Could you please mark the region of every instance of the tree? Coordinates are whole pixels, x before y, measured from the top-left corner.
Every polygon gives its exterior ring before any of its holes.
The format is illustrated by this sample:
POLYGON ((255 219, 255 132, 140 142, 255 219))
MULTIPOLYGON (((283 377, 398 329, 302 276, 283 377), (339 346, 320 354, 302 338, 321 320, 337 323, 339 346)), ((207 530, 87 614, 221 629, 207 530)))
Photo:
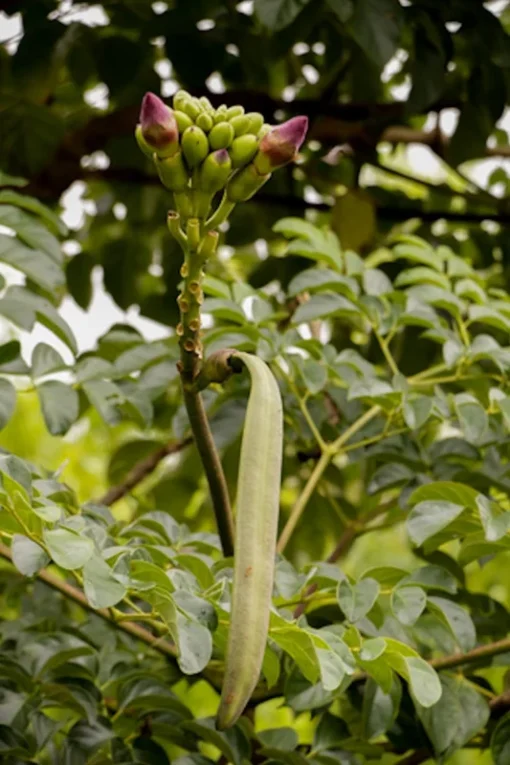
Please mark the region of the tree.
MULTIPOLYGON (((510 651, 510 596, 507 579, 510 521, 508 470, 510 297, 506 288, 507 204, 490 189, 508 179, 500 168, 485 188, 472 183, 464 161, 509 153, 507 135, 495 126, 504 109, 507 83, 507 11, 497 16, 483 3, 303 2, 257 0, 253 15, 230 3, 103 3, 105 26, 85 27, 72 6, 44 1, 0 4, 8 13, 22 12, 24 35, 2 57, 0 259, 25 277, 2 288, 0 311, 7 328, 44 326, 55 340, 37 344, 28 362, 14 333, 0 347, 1 503, 0 747, 6 763, 301 763, 416 763, 459 756, 466 764, 489 752, 497 765, 509 762, 510 706, 506 668, 510 651), (221 688, 238 687, 243 664, 226 657, 231 624, 250 659, 252 637, 231 611, 232 531, 228 500, 236 496, 238 535, 233 563, 250 581, 253 536, 255 561, 275 577, 271 605, 259 597, 254 625, 270 619, 260 678, 237 722, 216 716, 221 688), (76 337, 60 310, 66 294, 86 308, 92 297, 91 270, 101 265, 106 288, 122 309, 134 304, 169 327, 166 339, 150 343, 127 323, 114 325, 87 353, 78 353, 76 337), (164 45, 179 83, 201 101, 179 93, 173 106, 208 134, 205 160, 196 144, 184 149, 185 120, 175 128, 168 110, 154 121, 166 130, 163 146, 142 118, 141 153, 133 137, 141 96, 169 75, 164 45), (251 200, 243 201, 278 163, 259 111, 270 121, 276 108, 278 119, 306 113, 312 126, 299 163, 276 171, 251 200), (59 216, 58 199, 75 180, 84 180, 97 210, 74 235, 82 249, 71 258, 60 245, 70 235, 59 216), (212 146, 211 122, 219 105, 244 105, 251 118, 230 110, 240 135, 258 136, 239 164, 260 174, 232 174, 234 127, 225 148, 212 146), (409 178, 396 147, 412 140, 427 144, 448 164, 444 184, 409 178), (447 108, 460 109, 459 125, 450 140, 424 123, 447 108), (280 515, 276 562, 269 544, 261 544, 259 520, 272 525, 274 500, 280 515), (197 195, 175 185, 181 153, 186 173, 196 161, 197 195), (103 114, 83 100, 97 83, 106 83, 110 100, 103 114), (391 87, 408 75, 412 85, 406 102, 391 101, 391 87), (380 72, 398 50, 403 69, 384 83, 380 72), (220 72, 227 92, 212 94, 203 82, 220 72), (210 197, 226 186, 226 195, 208 225, 210 197), (278 425, 280 396, 284 413, 282 484, 278 464, 282 443, 278 425), (218 226, 231 249, 215 255, 218 226), (363 181, 365 167, 376 168, 373 186, 363 181), (211 322, 201 338, 198 321, 205 313, 211 322), (207 266, 200 294, 200 252, 207 266), (260 257, 259 239, 267 240, 268 257, 260 257), (396 146, 391 159, 380 140, 396 146), (323 201, 310 203, 310 185, 323 201)), ((258 574, 245 602, 261 589, 258 574)))

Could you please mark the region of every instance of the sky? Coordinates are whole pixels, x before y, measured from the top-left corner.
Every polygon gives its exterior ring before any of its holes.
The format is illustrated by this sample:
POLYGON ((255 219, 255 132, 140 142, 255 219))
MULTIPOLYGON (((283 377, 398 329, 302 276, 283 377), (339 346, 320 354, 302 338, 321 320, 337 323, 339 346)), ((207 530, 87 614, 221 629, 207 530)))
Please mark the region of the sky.
MULTIPOLYGON (((80 352, 92 349, 101 335, 114 323, 125 322, 137 328, 148 341, 168 336, 168 328, 139 315, 138 307, 133 307, 124 313, 104 289, 101 269, 97 268, 93 274, 94 294, 89 310, 84 311, 70 298, 65 298, 60 308, 61 314, 75 332, 80 352)), ((79 252, 79 245, 71 236, 81 227, 85 215, 95 214, 94 202, 83 198, 86 187, 84 183, 77 181, 62 196, 62 217, 70 231, 69 241, 64 244, 64 250, 69 256, 79 252)), ((446 171, 441 162, 427 146, 413 144, 406 147, 405 154, 408 171, 424 179, 440 182, 446 171)), ((62 0, 56 14, 63 23, 78 21, 90 26, 108 25, 108 18, 100 5, 74 8, 71 0, 62 0)), ((23 356, 28 360, 35 345, 39 342, 47 342, 58 347, 64 358, 71 361, 69 350, 45 328, 37 325, 31 333, 15 330, 21 339, 23 356)), ((479 185, 485 186, 488 178, 495 168, 504 166, 510 174, 510 159, 492 158, 466 164, 462 170, 479 185)), ((14 52, 22 34, 21 14, 9 17, 0 12, 0 43, 4 43, 10 52, 14 52)), ((179 86, 172 76, 170 60, 157 61, 155 68, 162 79, 160 96, 169 98, 179 86)), ((86 102, 100 110, 108 108, 108 89, 101 84, 85 93, 86 102)), ((453 135, 458 119, 458 110, 448 109, 441 113, 441 128, 446 135, 453 135)), ((402 67, 406 53, 399 50, 386 66, 383 76, 387 80, 402 67)), ((101 151, 87 159, 90 165, 99 168, 108 166, 108 157, 101 151)), ((22 283, 23 279, 18 273, 6 266, 1 266, 0 270, 9 283, 22 283)), ((223 92, 224 86, 220 76, 214 74, 206 81, 211 92, 223 92)), ((410 87, 409 81, 392 89, 395 100, 406 100, 410 87)), ((318 72, 311 66, 303 66, 302 75, 309 82, 313 82, 318 72)), ((510 134, 510 108, 499 121, 498 126, 510 134)), ((239 11, 249 14, 253 11, 253 0, 245 0, 237 5, 239 11)), ((496 0, 488 5, 497 16, 506 4, 506 0, 496 0)), ((297 56, 308 52, 308 45, 299 42, 293 49, 297 56)), ((165 2, 154 2, 152 6, 155 13, 163 13, 168 6, 165 2)), ((215 23, 208 18, 197 23, 202 30, 210 29, 215 23)), ((291 86, 282 96, 289 101, 295 96, 291 86)), ((113 214, 120 218, 126 213, 119 204, 113 214)), ((239 55, 236 46, 232 44, 229 51, 232 55, 239 55)), ((492 193, 498 194, 498 188, 493 186, 492 193)), ((426 125, 424 129, 430 129, 433 125, 426 125)), ((12 328, 6 329, 12 334, 12 328)))

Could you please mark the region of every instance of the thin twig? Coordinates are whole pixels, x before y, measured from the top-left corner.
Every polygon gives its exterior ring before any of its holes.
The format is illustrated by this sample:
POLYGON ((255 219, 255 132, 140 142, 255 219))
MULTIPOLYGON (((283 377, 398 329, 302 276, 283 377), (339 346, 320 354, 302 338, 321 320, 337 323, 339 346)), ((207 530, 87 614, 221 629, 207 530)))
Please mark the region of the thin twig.
POLYGON ((192 443, 192 438, 188 437, 178 441, 173 441, 169 442, 138 462, 127 475, 124 481, 112 487, 97 501, 104 505, 110 506, 124 497, 136 486, 152 473, 163 459, 168 456, 179 452, 192 443))
MULTIPOLYGON (((37 578, 72 601, 103 619, 116 628, 140 640, 164 655, 174 658, 177 656, 177 649, 173 644, 160 638, 134 622, 127 621, 117 622, 107 609, 96 609, 90 604, 82 591, 44 569, 37 573, 37 578)), ((12 554, 10 548, 0 542, 0 556, 12 563, 12 554)))

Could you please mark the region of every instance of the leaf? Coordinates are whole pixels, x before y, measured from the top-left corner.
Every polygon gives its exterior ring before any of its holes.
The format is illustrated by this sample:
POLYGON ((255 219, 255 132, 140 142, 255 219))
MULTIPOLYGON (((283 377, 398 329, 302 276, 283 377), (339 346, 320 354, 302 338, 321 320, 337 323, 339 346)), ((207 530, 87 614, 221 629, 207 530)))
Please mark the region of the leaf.
POLYGON ((299 324, 308 322, 333 315, 338 316, 343 316, 349 318, 361 316, 360 309, 350 301, 340 295, 328 293, 321 293, 312 296, 309 300, 299 306, 293 315, 292 320, 292 324, 299 324))
POLYGON ((435 596, 430 596, 428 600, 429 607, 439 613, 451 632, 462 651, 467 652, 476 646, 476 631, 472 620, 467 610, 453 601, 443 598, 435 596))
POLYGON ((359 294, 359 286, 355 279, 344 276, 328 268, 311 268, 300 272, 290 282, 286 293, 291 297, 303 292, 310 292, 328 290, 344 295, 353 301, 359 294))
POLYGON ((292 23, 297 16, 308 3, 311 0, 257 0, 255 7, 256 14, 262 23, 270 29, 274 31, 280 30, 292 23))
POLYGON ((391 600, 391 607, 394 614, 400 623, 406 626, 412 626, 420 616, 425 608, 427 600, 425 593, 419 586, 398 586, 392 593, 391 600))
POLYGON ((6 226, 14 231, 22 242, 35 250, 39 249, 44 251, 48 255, 58 264, 62 263, 63 257, 59 242, 46 226, 42 225, 33 215, 28 214, 17 206, 5 204, 0 204, 0 224, 6 226))
POLYGON ((242 325, 246 323, 247 319, 243 311, 234 301, 215 298, 207 298, 202 305, 202 309, 204 313, 209 313, 216 317, 226 321, 242 325))
POLYGON ((36 378, 41 377, 49 373, 65 369, 67 365, 59 353, 50 345, 41 342, 36 345, 32 353, 31 364, 31 371, 32 377, 36 378))
POLYGON ((397 716, 399 711, 402 693, 402 686, 400 680, 393 674, 391 689, 386 694, 373 679, 369 678, 366 683, 363 695, 363 707, 362 711, 364 735, 369 740, 383 735, 393 724, 397 716))
POLYGON ((61 435, 66 433, 79 416, 79 397, 77 392, 70 386, 60 381, 53 380, 44 382, 37 386, 37 391, 42 411, 47 428, 52 435, 61 435))
POLYGON ((63 271, 51 257, 44 252, 32 249, 22 244, 17 238, 0 234, 0 261, 20 271, 47 292, 52 292, 62 287, 65 283, 63 271))
POLYGON ((13 563, 20 572, 26 576, 33 576, 51 560, 45 550, 36 543, 24 535, 16 534, 13 537, 11 550, 13 563))
POLYGON ((493 731, 490 744, 491 748, 491 752, 493 756, 495 765, 510 765, 510 712, 503 716, 499 721, 493 731))
POLYGON ((353 37, 369 59, 370 59, 381 69, 393 55, 397 48, 400 38, 401 9, 398 0, 358 0, 354 5, 354 12, 350 22, 350 30, 353 37))
POLYGON ((66 236, 68 232, 67 228, 61 219, 46 206, 37 199, 11 190, 2 189, 0 192, 0 205, 9 204, 21 209, 26 210, 42 218, 51 230, 62 236, 66 236))
POLYGON ((488 428, 488 418, 484 409, 474 397, 466 393, 455 395, 455 409, 462 429, 467 441, 475 444, 480 442, 486 433, 488 428))
POLYGON ((434 669, 425 661, 421 657, 413 656, 403 658, 408 670, 410 688, 415 699, 425 708, 432 706, 440 699, 442 691, 441 684, 438 676, 434 669))
POLYGON ((202 718, 202 719, 183 722, 182 728, 196 734, 197 738, 212 744, 223 754, 227 762, 233 765, 242 765, 250 756, 250 744, 244 731, 239 725, 229 730, 221 732, 216 730, 213 718, 202 718))
MULTIPOLYGON (((425 484, 414 491, 409 499, 409 504, 414 505, 425 500, 444 500, 450 503, 458 504, 476 511, 477 507, 476 500, 478 496, 478 492, 474 489, 464 484, 451 481, 437 481, 425 484)), ((470 459, 477 458, 469 451, 464 454, 470 459)), ((443 456, 438 454, 436 458, 443 456)))
POLYGON ((211 659, 213 647, 212 637, 209 629, 195 621, 188 618, 182 614, 177 613, 177 629, 179 653, 177 661, 182 672, 187 675, 197 674, 205 668, 211 659))
POLYGON ((421 428, 430 417, 433 407, 433 399, 430 397, 422 395, 418 395, 411 398, 407 398, 404 404, 403 411, 404 419, 407 426, 413 430, 421 428))
POLYGON ((280 749, 286 751, 292 751, 297 748, 298 742, 298 736, 296 732, 293 728, 285 727, 269 729, 267 729, 258 733, 258 737, 264 746, 265 747, 280 749))
POLYGON ((479 693, 461 677, 455 678, 441 675, 442 695, 438 702, 430 707, 426 708, 417 703, 415 704, 418 715, 437 756, 442 757, 448 757, 472 739, 474 735, 484 728, 489 718, 489 708, 487 703, 479 693))
POLYGON ((407 527, 409 535, 413 543, 418 546, 445 528, 461 514, 464 510, 463 506, 446 501, 438 500, 426 500, 415 505, 408 516, 407 527))
POLYGON ((43 537, 51 557, 57 565, 68 570, 75 570, 80 568, 88 562, 94 553, 94 545, 91 539, 75 532, 64 528, 59 528, 50 530, 44 530, 43 537))
POLYGON ((126 594, 127 588, 114 577, 111 567, 97 554, 91 557, 83 567, 84 588, 85 594, 90 604, 96 609, 112 607, 121 601, 126 594))
POLYGON ((393 291, 393 286, 390 280, 383 271, 374 268, 372 269, 365 269, 363 276, 363 289, 367 295, 377 296, 386 294, 393 291))
POLYGON ((497 541, 505 536, 510 527, 510 512, 504 510, 495 502, 480 494, 476 499, 476 503, 478 507, 480 519, 484 529, 485 537, 487 541, 497 541))
POLYGON ((0 429, 3 429, 9 422, 14 412, 16 405, 16 390, 10 381, 6 379, 0 378, 0 429))
POLYGON ((322 364, 312 359, 305 359, 300 366, 300 370, 305 384, 309 392, 313 395, 321 391, 327 383, 327 370, 322 364))
POLYGON ((270 616, 270 628, 269 635, 272 640, 295 661, 300 671, 309 682, 314 683, 318 681, 320 673, 318 661, 315 654, 314 644, 311 637, 308 633, 297 626, 285 621, 285 620, 273 611, 270 616))
POLYGON ((36 320, 52 332, 68 346, 73 353, 77 352, 76 340, 70 328, 60 315, 48 300, 25 289, 17 286, 8 287, 0 301, 0 313, 21 328, 30 331, 36 320))
POLYGON ((379 583, 375 580, 370 578, 365 578, 352 585, 346 579, 339 583, 337 590, 337 596, 338 602, 348 621, 352 622, 356 622, 363 618, 370 610, 376 601, 380 591, 379 583))

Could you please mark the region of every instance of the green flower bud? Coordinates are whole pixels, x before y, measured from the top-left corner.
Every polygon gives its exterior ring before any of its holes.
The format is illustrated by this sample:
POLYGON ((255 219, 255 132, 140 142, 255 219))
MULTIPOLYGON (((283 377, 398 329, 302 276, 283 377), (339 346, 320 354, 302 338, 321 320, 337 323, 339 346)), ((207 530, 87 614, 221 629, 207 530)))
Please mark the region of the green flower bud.
POLYGON ((238 136, 242 135, 248 132, 250 125, 250 121, 248 117, 244 115, 234 116, 230 121, 230 123, 234 129, 235 135, 238 136))
POLYGON ((203 130, 194 125, 185 130, 181 139, 181 145, 184 156, 188 165, 191 169, 199 165, 209 153, 209 146, 207 137, 203 130))
POLYGON ((260 129, 258 133, 258 138, 261 139, 270 132, 273 128, 273 126, 267 123, 264 123, 260 129))
POLYGON ((214 117, 213 117, 215 124, 219 122, 225 121, 227 118, 226 116, 227 108, 225 104, 221 104, 217 109, 214 114, 214 117))
POLYGON ((209 135, 209 144, 213 150, 217 150, 227 148, 232 142, 234 138, 234 128, 230 122, 220 122, 213 127, 209 135))
POLYGON ((180 110, 186 113, 194 121, 202 111, 202 109, 197 98, 189 97, 189 99, 182 102, 180 110))
POLYGON ((177 124, 172 110, 157 96, 151 93, 146 93, 143 99, 140 114, 140 131, 145 143, 149 145, 156 154, 161 157, 171 156, 177 152, 179 148, 178 142, 179 137, 177 124))
POLYGON ((205 111, 197 117, 195 124, 205 132, 208 133, 212 128, 214 123, 211 114, 205 111))
POLYGON ((204 96, 203 96, 199 98, 199 102, 202 108, 207 112, 214 112, 214 108, 208 98, 204 96))
POLYGON ((256 112, 252 112, 245 115, 250 121, 248 132, 257 135, 262 127, 264 123, 264 119, 262 114, 256 112))
POLYGON ((173 99, 173 106, 174 110, 184 111, 183 107, 184 103, 188 102, 193 98, 187 91, 183 90, 179 90, 174 94, 173 99))
POLYGON ((225 116, 227 120, 230 120, 235 117, 239 116, 244 115, 244 111, 245 111, 243 107, 239 105, 238 105, 230 107, 226 111, 225 116))
POLYGON ((230 157, 226 149, 221 149, 208 155, 204 161, 200 169, 199 184, 201 190, 210 193, 215 193, 224 187, 230 175, 232 168, 230 157))
POLYGON ((182 134, 186 128, 193 125, 193 120, 186 113, 179 110, 174 111, 174 116, 176 120, 180 134, 182 134))
POLYGON ((256 167, 251 163, 236 173, 226 187, 226 196, 228 200, 235 203, 242 202, 249 200, 264 184, 271 177, 270 173, 263 175, 258 173, 256 167))
POLYGON ((171 157, 160 159, 156 157, 155 163, 158 174, 163 184, 170 190, 176 192, 183 191, 188 185, 189 179, 189 175, 183 160, 181 151, 171 157))
POLYGON ((144 154, 149 158, 152 159, 154 154, 154 149, 149 146, 143 137, 142 132, 141 124, 137 124, 135 131, 135 137, 139 147, 144 154))
POLYGON ((245 134, 245 135, 235 138, 230 147, 229 152, 232 162, 233 168, 238 168, 248 164, 255 155, 258 149, 259 141, 255 135, 251 134, 245 134))

